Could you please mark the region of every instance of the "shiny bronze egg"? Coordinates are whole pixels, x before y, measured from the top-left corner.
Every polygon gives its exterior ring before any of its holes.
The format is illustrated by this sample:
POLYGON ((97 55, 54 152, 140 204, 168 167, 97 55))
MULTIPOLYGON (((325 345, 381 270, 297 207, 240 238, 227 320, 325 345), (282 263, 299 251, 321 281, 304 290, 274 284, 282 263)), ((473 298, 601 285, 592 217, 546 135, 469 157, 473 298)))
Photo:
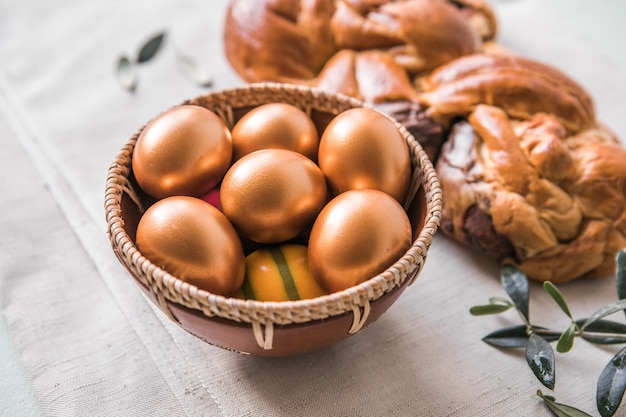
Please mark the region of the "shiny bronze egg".
POLYGON ((182 280, 212 293, 229 296, 239 289, 243 281, 245 272, 245 258, 241 243, 235 229, 226 217, 215 207, 199 198, 184 196, 173 196, 160 200, 148 208, 139 221, 136 234, 136 244, 139 251, 154 264, 182 280))
POLYGON ((295 106, 284 103, 268 103, 255 108, 244 115, 235 125, 232 130, 233 152, 233 161, 238 160, 243 156, 257 150, 273 148, 291 150, 302 154, 316 162, 319 143, 319 135, 313 122, 304 111, 295 106))
POLYGON ((144 191, 157 199, 175 195, 200 196, 212 189, 221 179, 230 165, 232 154, 232 142, 230 132, 223 120, 210 110, 197 105, 181 105, 164 112, 151 121, 143 130, 138 138, 132 157, 132 167, 137 182, 144 191))
POLYGON ((330 293, 343 290, 363 282, 384 271, 395 262, 410 248, 412 240, 411 224, 406 213, 398 202, 388 194, 378 190, 364 189, 346 191, 329 202, 320 213, 311 230, 308 247, 309 265, 313 275, 323 289, 330 293))
POLYGON ((319 148, 318 163, 327 180, 331 194, 336 195, 348 190, 359 189, 377 189, 387 193, 403 204, 409 189, 411 173, 410 153, 404 137, 392 121, 379 112, 366 108, 354 108, 338 114, 329 124, 321 136, 319 148))
POLYGON ((327 190, 325 178, 317 165, 308 158, 294 151, 279 149, 266 149, 253 152, 243 157, 232 165, 223 179, 220 190, 220 200, 222 211, 231 221, 242 236, 259 243, 273 243, 284 242, 297 236, 310 226, 326 202, 327 190))

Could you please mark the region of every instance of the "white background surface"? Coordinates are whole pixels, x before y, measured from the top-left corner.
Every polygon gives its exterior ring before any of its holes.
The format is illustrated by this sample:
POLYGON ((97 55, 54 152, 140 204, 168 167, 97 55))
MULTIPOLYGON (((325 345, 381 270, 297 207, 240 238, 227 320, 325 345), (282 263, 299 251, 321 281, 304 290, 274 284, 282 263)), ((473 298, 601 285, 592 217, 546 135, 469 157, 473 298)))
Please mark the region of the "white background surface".
MULTIPOLYGON (((520 323, 513 312, 497 317, 471 317, 467 309, 503 292, 498 282, 498 268, 490 261, 438 234, 421 277, 380 320, 363 332, 334 347, 302 357, 270 360, 242 356, 207 345, 181 331, 148 303, 116 261, 108 246, 102 203, 107 166, 132 133, 155 114, 187 98, 205 93, 176 71, 175 47, 203 62, 214 73, 217 89, 241 83, 226 64, 221 51, 221 21, 226 1, 173 0, 79 1, 0 0, 0 351, 0 416, 95 416, 99 415, 206 416, 383 416, 550 416, 535 393, 540 386, 528 369, 521 351, 502 351, 489 347, 479 339, 495 329, 520 323), (168 29, 168 45, 157 58, 140 69, 140 83, 134 96, 121 90, 113 74, 118 54, 132 54, 147 37, 160 29, 168 29)), ((499 42, 515 51, 558 67, 585 86, 595 98, 600 119, 626 139, 626 28, 626 3, 621 0, 494 0, 500 24, 499 42)), ((598 416, 595 406, 595 386, 598 374, 618 348, 601 348, 578 341, 570 354, 557 356, 556 398, 598 416)), ((584 317, 616 298, 612 278, 597 281, 580 281, 560 286, 576 317, 584 317)), ((531 287, 531 318, 542 324, 564 328, 568 321, 537 285, 531 287)))

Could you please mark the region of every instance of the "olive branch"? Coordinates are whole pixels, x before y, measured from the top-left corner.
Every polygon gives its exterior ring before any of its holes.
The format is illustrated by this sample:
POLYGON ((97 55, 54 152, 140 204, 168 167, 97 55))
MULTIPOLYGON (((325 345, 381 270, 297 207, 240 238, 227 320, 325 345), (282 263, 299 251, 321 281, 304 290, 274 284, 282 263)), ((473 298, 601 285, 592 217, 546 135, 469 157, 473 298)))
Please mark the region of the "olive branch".
MULTIPOLYGON (((575 339, 579 337, 591 343, 601 345, 626 344, 626 324, 605 319, 609 315, 622 311, 626 312, 626 249, 622 249, 616 256, 617 271, 616 281, 618 300, 599 309, 589 317, 575 320, 562 294, 551 281, 543 282, 543 288, 551 297, 570 320, 570 324, 563 331, 556 331, 532 324, 529 315, 529 300, 530 292, 528 277, 514 265, 504 265, 500 271, 501 282, 509 298, 491 297, 488 304, 471 307, 470 314, 477 316, 498 314, 511 309, 516 309, 523 324, 497 330, 485 336, 482 340, 491 345, 500 348, 524 348, 527 363, 535 376, 543 385, 551 390, 555 389, 555 354, 550 342, 557 342, 556 349, 558 353, 567 353, 573 348, 575 339)), ((597 383, 596 398, 597 409, 602 417, 614 416, 620 405, 626 389, 626 345, 609 362, 601 373, 597 383)), ((549 409, 558 417, 570 417, 589 416, 589 414, 570 406, 556 402, 555 398, 538 390, 537 395, 542 398, 549 409)))

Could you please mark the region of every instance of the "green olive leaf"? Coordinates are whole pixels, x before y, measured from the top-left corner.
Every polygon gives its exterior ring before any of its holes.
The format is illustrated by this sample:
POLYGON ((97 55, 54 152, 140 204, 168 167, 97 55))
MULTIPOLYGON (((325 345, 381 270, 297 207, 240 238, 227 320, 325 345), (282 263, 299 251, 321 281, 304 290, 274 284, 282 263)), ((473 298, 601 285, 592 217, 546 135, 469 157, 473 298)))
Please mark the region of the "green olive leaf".
POLYGON ((493 332, 485 336, 482 340, 487 343, 493 346, 505 348, 518 348, 527 346, 528 340, 527 328, 524 324, 502 329, 493 332))
MULTIPOLYGON (((587 326, 581 336, 585 340, 591 343, 600 344, 615 344, 626 343, 626 324, 621 323, 604 319, 600 319, 587 326)), ((588 319, 581 319, 576 321, 576 323, 580 328, 588 319)))
POLYGON ((592 416, 578 409, 561 403, 557 403, 554 397, 549 395, 544 395, 539 389, 536 394, 543 399, 545 404, 551 411, 555 416, 560 417, 592 417, 592 416))
MULTIPOLYGON (((616 279, 617 295, 620 300, 626 299, 626 250, 623 249, 617 252, 616 259, 616 266, 617 270, 616 275, 616 279)), ((626 313, 626 309, 624 312, 626 313)))
POLYGON ((543 394, 541 390, 538 390, 537 393, 537 395, 541 397, 542 399, 547 400, 552 402, 556 402, 556 398, 555 397, 551 395, 547 395, 543 394))
POLYGON ((596 402, 597 408, 602 417, 608 417, 613 416, 619 407, 626 389, 626 346, 616 354, 607 365, 602 372, 598 380, 596 396, 596 402))
POLYGON ((499 304, 513 306, 513 305, 508 299, 501 297, 494 296, 489 298, 489 303, 492 304, 499 304))
POLYGON ((117 76, 120 83, 124 89, 131 92, 135 91, 137 84, 137 75, 135 67, 133 63, 125 56, 121 56, 118 61, 117 68, 117 76))
POLYGON ((488 304, 486 305, 479 305, 471 307, 469 310, 470 313, 475 316, 488 315, 497 314, 501 313, 510 309, 511 307, 510 305, 494 304, 488 304))
POLYGON ((609 315, 622 310, 626 309, 626 299, 613 302, 605 306, 597 311, 590 317, 587 320, 581 327, 582 331, 586 329, 593 323, 609 315))
MULTIPOLYGON (((496 347, 507 348, 521 348, 527 346, 529 337, 526 325, 517 325, 510 327, 501 329, 488 334, 482 340, 488 344, 496 347)), ((547 334, 540 336, 544 339, 549 342, 558 340, 558 335, 547 334)), ((538 331, 547 329, 541 327, 533 327, 533 329, 538 331)))
POLYGON ((609 336, 591 335, 586 333, 582 333, 581 337, 588 342, 599 345, 605 345, 622 344, 626 343, 626 337, 609 336))
POLYGON ((531 333, 528 339, 528 343, 526 347, 525 354, 527 362, 536 377, 543 385, 552 390, 554 389, 555 381, 555 359, 554 352, 548 341, 535 333, 531 333))
POLYGON ((572 348, 574 343, 574 339, 576 335, 577 327, 576 323, 571 323, 565 331, 561 335, 557 344, 557 351, 560 353, 564 353, 569 352, 572 348))
POLYGON ((149 39, 139 50, 136 62, 139 63, 144 63, 150 60, 157 54, 161 47, 163 43, 165 36, 165 32, 163 31, 156 34, 149 39))
POLYGON ((551 281, 546 281, 542 284, 544 288, 548 293, 555 301, 567 316, 572 320, 572 316, 568 306, 562 294, 558 289, 551 281))
MULTIPOLYGON (((607 333, 613 333, 626 334, 626 324, 609 320, 603 319, 598 319, 585 327, 585 330, 590 332, 607 333)), ((579 326, 583 326, 588 319, 583 318, 576 321, 579 326)))
POLYGON ((529 288, 528 279, 524 273, 516 267, 512 265, 504 265, 500 271, 501 282, 505 290, 511 299, 515 304, 517 308, 527 321, 529 320, 529 288))
POLYGON ((180 68, 184 75, 188 77, 196 84, 202 87, 208 87, 212 86, 213 82, 213 78, 209 72, 201 67, 196 61, 189 56, 179 52, 177 55, 177 60, 180 68))

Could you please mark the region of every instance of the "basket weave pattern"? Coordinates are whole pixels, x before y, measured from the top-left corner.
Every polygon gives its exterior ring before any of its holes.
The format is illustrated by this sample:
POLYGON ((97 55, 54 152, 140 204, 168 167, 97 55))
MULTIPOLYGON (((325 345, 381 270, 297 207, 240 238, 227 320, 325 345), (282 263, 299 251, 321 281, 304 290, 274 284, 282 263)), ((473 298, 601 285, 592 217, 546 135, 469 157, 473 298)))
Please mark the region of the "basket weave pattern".
MULTIPOLYGON (((134 134, 121 150, 110 167, 106 182, 105 207, 109 238, 115 254, 132 275, 148 288, 164 312, 174 319, 166 304, 166 300, 200 311, 207 317, 218 317, 238 322, 251 323, 256 332, 260 325, 266 326, 300 323, 323 319, 347 313, 354 313, 354 323, 349 333, 358 331, 367 317, 370 302, 399 286, 406 280, 414 281, 425 263, 427 251, 439 224, 442 205, 441 187, 431 162, 417 141, 401 125, 397 124, 410 149, 413 172, 413 196, 419 187, 423 187, 428 211, 423 228, 405 255, 387 270, 361 284, 343 291, 308 300, 277 302, 264 302, 224 297, 197 288, 167 273, 141 254, 125 229, 121 203, 124 193, 143 210, 137 191, 131 180, 131 157, 136 141, 144 127, 134 134)), ((360 101, 348 97, 328 94, 318 90, 282 84, 263 83, 210 93, 181 103, 200 105, 213 111, 225 121, 229 128, 233 128, 235 109, 248 108, 271 102, 284 102, 297 106, 310 115, 313 110, 334 115, 351 108, 364 106, 360 101)))

